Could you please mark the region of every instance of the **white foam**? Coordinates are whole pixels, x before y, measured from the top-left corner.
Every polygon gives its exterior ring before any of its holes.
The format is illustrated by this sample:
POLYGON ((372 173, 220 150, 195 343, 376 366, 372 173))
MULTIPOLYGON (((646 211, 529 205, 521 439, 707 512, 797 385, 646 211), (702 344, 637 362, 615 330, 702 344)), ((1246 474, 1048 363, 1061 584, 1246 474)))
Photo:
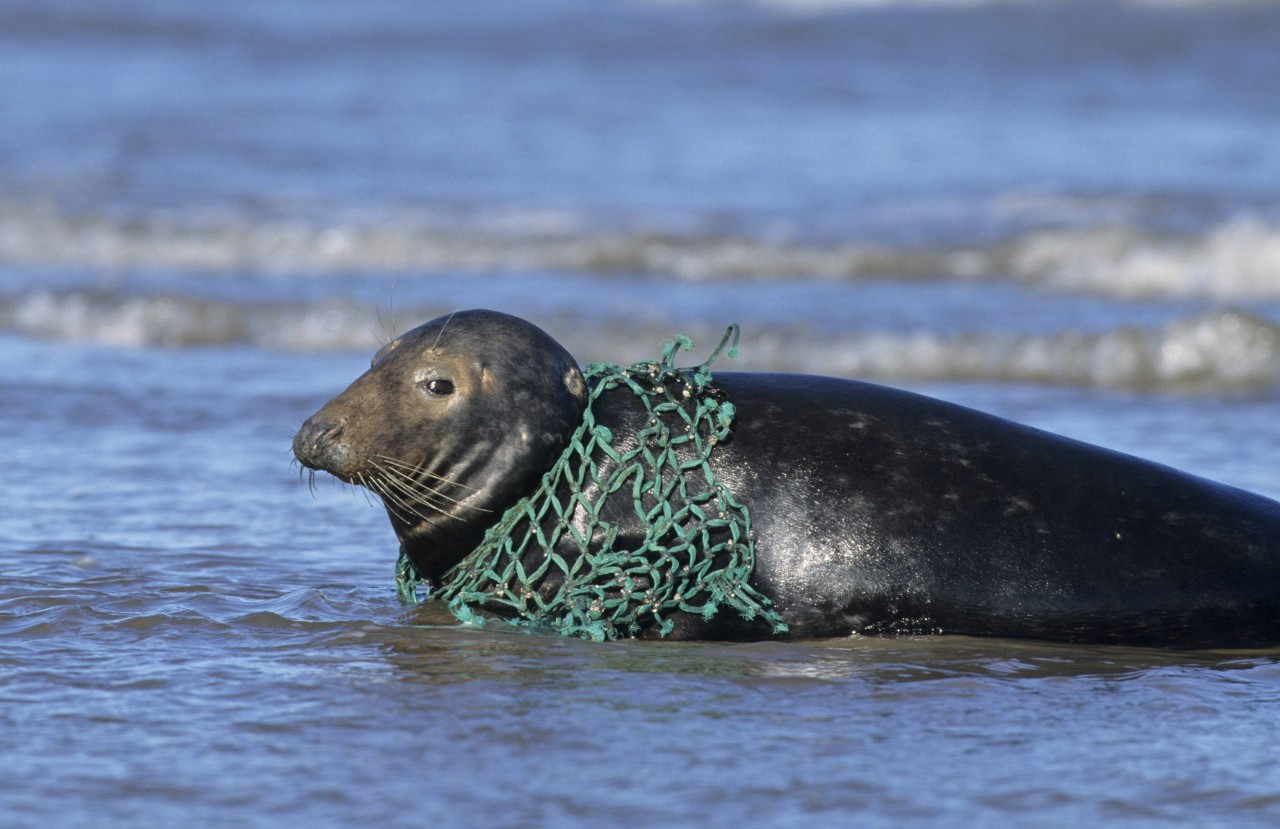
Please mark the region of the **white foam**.
POLYGON ((1018 382, 1103 388, 1189 392, 1226 392, 1273 388, 1280 384, 1280 329, 1268 322, 1239 312, 1208 312, 1180 318, 1156 327, 1127 327, 1089 332, 1070 330, 1040 334, 978 332, 948 336, 926 330, 901 334, 881 332, 817 338, 772 332, 752 334, 742 362, 742 368, 803 372, 889 381, 943 382, 951 381, 1018 382))
POLYGON ((1267 299, 1280 297, 1280 227, 1246 215, 1220 224, 1199 237, 1162 238, 1120 227, 1079 230, 1050 230, 1030 234, 1012 245, 1008 261, 1009 271, 1017 278, 1059 289, 1130 298, 1199 296, 1223 299, 1267 299))
MULTIPOLYGON (((1274 388, 1280 385, 1280 328, 1263 319, 1234 311, 1213 311, 1177 318, 1159 326, 1021 334, 985 331, 948 335, 931 331, 854 333, 820 336, 794 326, 763 328, 754 323, 743 340, 743 356, 732 369, 790 371, 894 381, 973 381, 1037 383, 1120 389, 1149 389, 1185 392, 1216 392, 1274 388)), ((238 343, 280 350, 375 350, 381 329, 375 309, 347 299, 282 305, 240 304, 178 296, 123 296, 104 291, 39 291, 0 301, 0 328, 27 335, 70 341, 90 341, 124 347, 180 347, 238 343)), ((583 359, 643 359, 672 334, 665 322, 634 317, 574 316, 566 310, 550 326, 569 349, 583 359)), ((448 312, 446 308, 401 309, 409 318, 426 319, 448 312)), ((718 331, 693 329, 689 332, 700 343, 714 342, 718 331)))
POLYGON ((525 270, 559 269, 592 272, 643 272, 665 274, 688 280, 783 275, 850 277, 874 269, 898 267, 896 252, 853 245, 825 248, 730 237, 681 236, 643 231, 591 231, 564 214, 506 214, 469 221, 423 214, 341 223, 309 223, 299 220, 251 220, 239 217, 195 217, 184 222, 165 215, 121 223, 102 216, 74 217, 37 207, 0 204, 0 262, 46 266, 79 266, 111 271, 166 269, 208 272, 244 271, 294 273, 525 270))
POLYGON ((463 219, 421 213, 362 220, 307 222, 300 219, 253 220, 242 216, 153 217, 121 222, 104 216, 75 217, 38 207, 0 203, 0 262, 27 266, 84 267, 107 272, 162 270, 214 273, 378 273, 570 271, 584 273, 646 273, 686 280, 807 278, 850 279, 974 280, 1011 278, 1042 289, 1133 299, 1155 297, 1202 297, 1225 300, 1274 299, 1280 297, 1280 224, 1244 214, 1193 235, 1162 237, 1125 223, 1126 205, 1105 199, 1091 207, 1088 200, 1059 202, 1009 197, 988 206, 994 216, 1006 210, 1033 216, 1065 210, 1073 212, 1072 226, 1034 230, 986 245, 922 248, 856 243, 820 245, 793 240, 719 235, 657 233, 643 229, 595 230, 587 220, 560 213, 527 213, 463 219), (1106 223, 1079 227, 1088 218, 1106 223))
POLYGON ((978 380, 1044 383, 1125 389, 1156 389, 1190 391, 1219 391, 1274 387, 1280 377, 1280 330, 1264 320, 1234 312, 1211 312, 1178 319, 1157 328, 1128 327, 1096 332, 1068 331, 1035 335, 973 334, 952 338, 926 333, 900 338, 881 336, 871 345, 860 344, 846 352, 840 374, 928 380, 978 380))
POLYGON ((283 311, 266 306, 247 306, 175 295, 122 295, 104 291, 36 291, 13 299, 0 306, 0 323, 5 329, 46 339, 93 342, 122 347, 183 347, 239 343, 252 343, 269 347, 303 349, 331 349, 368 344, 368 328, 358 343, 352 333, 353 318, 362 315, 354 306, 333 302, 283 311), (285 317, 285 334, 272 327, 276 317, 285 317))

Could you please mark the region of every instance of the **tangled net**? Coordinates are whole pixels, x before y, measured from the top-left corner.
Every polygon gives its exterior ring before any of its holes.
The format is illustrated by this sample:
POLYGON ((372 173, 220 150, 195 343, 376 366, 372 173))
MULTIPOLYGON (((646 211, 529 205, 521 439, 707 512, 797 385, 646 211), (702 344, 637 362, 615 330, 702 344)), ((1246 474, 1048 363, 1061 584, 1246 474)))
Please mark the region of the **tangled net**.
MULTIPOLYGON (((715 476, 708 460, 718 444, 729 436, 736 409, 713 387, 710 366, 730 342, 729 357, 736 356, 738 329, 734 324, 709 359, 695 368, 676 368, 676 352, 694 348, 686 335, 666 344, 660 360, 624 367, 606 363, 591 364, 583 374, 590 390, 582 422, 536 491, 507 511, 476 548, 447 573, 427 598, 446 600, 452 613, 464 622, 481 625, 489 621, 540 628, 599 641, 637 635, 652 627, 663 637, 674 628, 673 614, 680 610, 709 620, 726 604, 748 620, 758 618, 780 634, 788 629, 768 599, 748 583, 756 562, 748 509, 715 476), (620 386, 628 388, 644 405, 647 417, 632 440, 617 441, 609 429, 596 422, 594 405, 603 394, 620 386), (622 546, 617 528, 602 516, 610 499, 628 499, 647 532, 638 545, 622 546)), ((402 601, 419 602, 418 588, 424 584, 402 550, 395 575, 402 601)))

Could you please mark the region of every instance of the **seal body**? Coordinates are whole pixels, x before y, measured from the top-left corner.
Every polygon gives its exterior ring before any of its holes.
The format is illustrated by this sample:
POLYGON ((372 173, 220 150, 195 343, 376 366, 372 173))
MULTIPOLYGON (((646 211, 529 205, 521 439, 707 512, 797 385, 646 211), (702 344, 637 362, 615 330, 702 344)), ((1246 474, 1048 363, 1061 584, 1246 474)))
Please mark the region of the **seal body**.
MULTIPOLYGON (((864 382, 810 376, 717 372, 713 383, 738 410, 731 435, 710 458, 716 475, 750 511, 757 557, 752 586, 769 598, 795 637, 857 633, 949 633, 1190 647, 1259 646, 1280 643, 1280 504, 1257 495, 932 398, 864 382)), ((472 548, 505 509, 532 491, 574 430, 586 402, 580 374, 563 348, 529 323, 491 312, 466 312, 416 328, 380 352, 369 372, 305 424, 293 443, 300 462, 381 493, 405 552, 423 577, 437 579, 472 548), (430 390, 431 379, 450 378, 449 395, 430 390)), ((684 638, 746 638, 769 635, 760 625, 723 610, 710 620, 684 613, 672 634, 684 638)), ((619 436, 636 435, 645 417, 631 392, 614 388, 593 403, 593 417, 619 436)), ((645 535, 634 510, 615 507, 607 517, 622 541, 645 535)))
POLYGON ((775 601, 794 633, 816 635, 862 632, 945 632, 1097 642, 1194 646, 1242 646, 1280 643, 1280 503, 1134 457, 1073 440, 924 396, 867 383, 816 377, 724 373, 716 380, 741 413, 732 438, 719 452, 720 477, 751 507, 758 548, 756 585, 775 601))

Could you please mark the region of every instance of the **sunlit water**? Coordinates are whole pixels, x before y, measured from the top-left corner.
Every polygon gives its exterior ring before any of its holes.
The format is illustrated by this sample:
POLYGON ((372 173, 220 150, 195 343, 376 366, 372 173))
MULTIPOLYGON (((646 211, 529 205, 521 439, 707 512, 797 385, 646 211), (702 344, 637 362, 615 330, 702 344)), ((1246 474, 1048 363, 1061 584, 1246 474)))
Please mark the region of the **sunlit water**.
MULTIPOLYGON (((6 826, 190 825, 596 825, 804 826, 849 820, 873 826, 1015 822, 1019 825, 1161 825, 1165 820, 1263 826, 1280 816, 1275 760, 1280 664, 1268 653, 1190 653, 939 637, 758 644, 591 643, 545 636, 461 629, 440 608, 399 606, 390 579, 395 547, 383 515, 354 490, 321 481, 312 495, 285 454, 292 427, 355 369, 356 356, 271 355, 234 347, 160 352, 9 341, 0 373, 9 485, 0 530, 5 577, 0 583, 0 706, 11 750, 0 789, 6 826)), ((1268 405, 1234 403, 1217 447, 1197 439, 1226 404, 1168 399, 1154 412, 1141 400, 1094 393, 1032 394, 968 387, 959 399, 1084 434, 1110 432, 1113 420, 1130 424, 1132 441, 1184 465, 1280 490, 1264 463, 1238 460, 1276 452, 1268 405)))
POLYGON ((729 321, 743 326, 741 368, 821 372, 899 384, 1280 497, 1280 109, 1280 7, 1269 3, 695 2, 92 2, 0 2, 0 447, 4 461, 0 543, 0 826, 217 826, 1275 826, 1280 819, 1280 652, 1178 652, 941 637, 751 643, 592 642, 461 628, 437 606, 401 607, 391 582, 396 546, 384 515, 362 492, 321 477, 313 493, 290 461, 289 441, 303 419, 353 379, 387 335, 457 307, 488 307, 529 316, 585 361, 651 359, 676 331, 694 334, 705 356, 729 321))

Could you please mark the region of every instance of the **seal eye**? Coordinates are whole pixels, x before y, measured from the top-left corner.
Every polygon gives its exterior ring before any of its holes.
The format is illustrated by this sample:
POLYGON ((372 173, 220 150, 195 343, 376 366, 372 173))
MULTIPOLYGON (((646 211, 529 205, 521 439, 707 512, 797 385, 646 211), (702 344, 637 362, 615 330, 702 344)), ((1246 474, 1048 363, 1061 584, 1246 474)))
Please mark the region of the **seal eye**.
POLYGON ((452 382, 448 380, 435 378, 421 382, 419 386, 428 392, 435 395, 444 396, 452 394, 454 390, 454 386, 452 382))

